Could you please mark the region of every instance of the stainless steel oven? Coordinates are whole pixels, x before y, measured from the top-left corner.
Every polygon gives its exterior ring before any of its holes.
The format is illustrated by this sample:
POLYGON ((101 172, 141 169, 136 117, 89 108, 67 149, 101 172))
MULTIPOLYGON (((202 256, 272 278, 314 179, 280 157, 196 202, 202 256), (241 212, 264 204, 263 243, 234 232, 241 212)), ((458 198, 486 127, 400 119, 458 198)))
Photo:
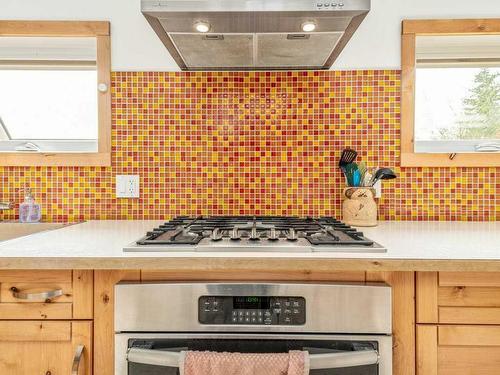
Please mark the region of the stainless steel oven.
POLYGON ((304 350, 310 353, 311 375, 388 375, 392 374, 391 299, 391 288, 383 284, 336 284, 288 283, 284 284, 246 283, 152 283, 148 284, 120 284, 116 286, 115 331, 115 375, 175 375, 179 373, 180 352, 188 350, 270 353, 294 350, 304 350))

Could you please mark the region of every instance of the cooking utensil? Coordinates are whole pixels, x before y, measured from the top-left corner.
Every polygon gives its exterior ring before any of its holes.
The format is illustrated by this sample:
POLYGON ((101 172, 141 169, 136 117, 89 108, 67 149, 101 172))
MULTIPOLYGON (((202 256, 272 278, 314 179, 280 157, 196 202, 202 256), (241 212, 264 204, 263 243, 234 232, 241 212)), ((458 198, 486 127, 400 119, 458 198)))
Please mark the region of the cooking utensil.
POLYGON ((356 158, 358 154, 356 151, 348 148, 342 151, 341 157, 339 161, 339 166, 341 169, 347 165, 353 163, 356 158))
POLYGON ((354 183, 354 175, 357 170, 358 172, 358 168, 357 164, 353 163, 350 163, 343 167, 343 170, 346 177, 348 186, 355 186, 354 183))
POLYGON ((366 171, 366 172, 362 180, 362 185, 365 187, 369 187, 371 182, 371 180, 373 176, 370 172, 366 171))
POLYGON ((372 186, 379 180, 384 180, 393 179, 397 178, 397 175, 389 168, 381 168, 376 171, 376 172, 372 178, 370 185, 371 186, 372 186))
POLYGON ((361 173, 359 169, 358 169, 354 171, 353 176, 353 186, 355 187, 359 187, 361 183, 361 173))
POLYGON ((339 167, 343 173, 346 178, 347 184, 348 186, 352 186, 351 184, 352 182, 347 175, 346 168, 346 166, 352 163, 356 159, 357 155, 358 155, 356 151, 348 148, 343 150, 339 161, 339 167))
POLYGON ((364 180, 367 170, 367 169, 366 165, 364 161, 361 161, 358 165, 358 169, 360 173, 360 182, 359 186, 364 186, 364 180))

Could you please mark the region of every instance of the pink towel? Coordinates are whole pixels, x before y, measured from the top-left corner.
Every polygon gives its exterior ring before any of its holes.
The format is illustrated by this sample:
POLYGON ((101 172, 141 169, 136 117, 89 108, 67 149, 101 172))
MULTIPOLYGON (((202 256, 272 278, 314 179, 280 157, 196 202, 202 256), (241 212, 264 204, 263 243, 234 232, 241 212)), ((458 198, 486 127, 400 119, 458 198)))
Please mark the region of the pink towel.
POLYGON ((180 367, 180 375, 309 375, 309 354, 305 351, 291 351, 288 353, 231 353, 225 352, 221 353, 205 351, 206 352, 192 351, 188 351, 181 354, 180 367))

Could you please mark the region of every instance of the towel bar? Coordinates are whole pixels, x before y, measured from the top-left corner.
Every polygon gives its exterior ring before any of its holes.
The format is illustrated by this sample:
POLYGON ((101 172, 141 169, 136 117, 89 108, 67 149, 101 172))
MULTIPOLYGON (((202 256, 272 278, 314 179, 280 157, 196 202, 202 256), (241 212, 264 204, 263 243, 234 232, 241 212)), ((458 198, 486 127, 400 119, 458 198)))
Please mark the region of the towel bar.
MULTIPOLYGON (((341 352, 318 354, 311 354, 309 358, 311 370, 330 369, 373 365, 377 364, 379 360, 379 353, 375 350, 361 350, 363 351, 341 352)), ((181 352, 174 352, 135 348, 130 348, 127 353, 127 361, 134 363, 167 367, 179 367, 179 363, 181 356, 181 352)))

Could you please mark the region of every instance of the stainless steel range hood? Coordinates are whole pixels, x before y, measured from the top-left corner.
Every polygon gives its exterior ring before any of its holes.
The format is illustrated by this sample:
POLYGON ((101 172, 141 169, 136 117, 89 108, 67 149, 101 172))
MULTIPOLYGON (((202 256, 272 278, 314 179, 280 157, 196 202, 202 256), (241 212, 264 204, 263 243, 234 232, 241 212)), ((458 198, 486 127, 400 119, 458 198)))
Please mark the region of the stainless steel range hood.
POLYGON ((370 0, 180 0, 142 0, 141 6, 142 12, 182 70, 257 70, 298 69, 329 69, 370 10, 370 0), (309 25, 314 31, 304 31, 309 25), (197 26, 201 29, 205 28, 204 32, 197 31, 197 26))

